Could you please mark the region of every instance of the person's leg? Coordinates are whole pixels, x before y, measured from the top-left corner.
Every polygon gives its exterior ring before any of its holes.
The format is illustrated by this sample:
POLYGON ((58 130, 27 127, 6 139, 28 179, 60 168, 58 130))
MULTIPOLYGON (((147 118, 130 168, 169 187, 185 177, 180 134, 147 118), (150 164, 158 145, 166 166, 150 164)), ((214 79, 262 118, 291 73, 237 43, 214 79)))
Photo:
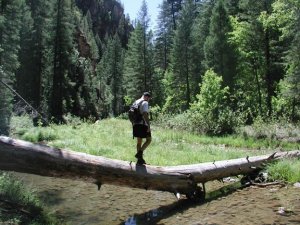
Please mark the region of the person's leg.
POLYGON ((148 133, 147 130, 148 130, 147 126, 146 126, 143 125, 138 127, 139 134, 137 138, 137 152, 135 156, 138 160, 137 164, 144 164, 146 163, 144 159, 143 158, 143 151, 148 147, 151 142, 151 133, 148 133), (143 138, 146 138, 146 140, 144 144, 141 142, 143 142, 143 138))
POLYGON ((142 158, 142 155, 143 153, 141 149, 142 147, 142 138, 137 137, 137 145, 136 146, 137 152, 135 156, 137 158, 142 158))
POLYGON ((149 137, 147 137, 145 142, 141 147, 141 151, 143 152, 150 144, 152 140, 151 136, 149 137))
POLYGON ((139 152, 141 157, 139 158, 138 159, 138 164, 146 164, 145 159, 144 161, 143 154, 144 150, 148 147, 151 142, 152 138, 151 140, 151 136, 147 137, 145 142, 142 146, 140 152, 139 152))

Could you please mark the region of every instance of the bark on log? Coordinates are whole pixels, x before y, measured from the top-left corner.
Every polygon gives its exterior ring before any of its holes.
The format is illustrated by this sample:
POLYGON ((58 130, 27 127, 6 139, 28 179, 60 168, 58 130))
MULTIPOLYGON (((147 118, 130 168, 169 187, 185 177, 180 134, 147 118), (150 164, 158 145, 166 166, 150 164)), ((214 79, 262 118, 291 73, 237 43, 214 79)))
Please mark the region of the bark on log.
POLYGON ((0 136, 0 170, 12 171, 55 177, 70 179, 77 179, 95 183, 101 186, 101 184, 110 184, 138 188, 172 192, 189 195, 197 190, 197 184, 230 176, 234 176, 242 174, 247 174, 263 167, 268 162, 286 157, 300 157, 300 151, 281 152, 268 155, 241 158, 237 159, 211 162, 191 165, 169 166, 164 167, 147 165, 139 165, 127 161, 115 160, 93 155, 50 147, 45 145, 36 144, 3 136, 0 136))

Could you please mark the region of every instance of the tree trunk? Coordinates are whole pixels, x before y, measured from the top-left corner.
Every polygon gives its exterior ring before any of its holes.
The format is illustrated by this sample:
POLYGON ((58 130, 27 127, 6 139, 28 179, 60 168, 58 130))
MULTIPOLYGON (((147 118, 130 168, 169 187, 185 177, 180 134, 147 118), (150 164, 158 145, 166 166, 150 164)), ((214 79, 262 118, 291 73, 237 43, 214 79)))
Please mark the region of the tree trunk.
POLYGON ((2 136, 0 136, 0 169, 3 170, 34 174, 38 175, 82 180, 88 182, 93 182, 101 186, 101 184, 110 184, 138 188, 164 191, 189 195, 198 190, 197 184, 230 176, 250 173, 263 167, 265 163, 285 157, 300 157, 300 151, 282 152, 268 155, 212 162, 191 165, 169 166, 164 167, 145 165, 138 165, 134 163, 126 161, 115 160, 93 155, 50 147, 45 145, 35 144, 2 136))

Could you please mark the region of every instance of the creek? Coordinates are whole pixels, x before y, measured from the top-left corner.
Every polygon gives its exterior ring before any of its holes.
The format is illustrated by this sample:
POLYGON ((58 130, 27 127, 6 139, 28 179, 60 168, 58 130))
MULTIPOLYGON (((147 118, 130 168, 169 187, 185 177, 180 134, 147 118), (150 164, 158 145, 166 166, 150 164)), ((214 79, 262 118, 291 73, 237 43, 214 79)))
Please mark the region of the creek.
POLYGON ((80 181, 46 177, 17 173, 13 173, 20 179, 39 196, 44 203, 47 209, 57 217, 64 223, 71 225, 131 225, 158 224, 171 225, 176 224, 183 225, 235 225, 239 224, 248 225, 276 225, 274 224, 296 225, 300 225, 300 188, 289 186, 282 187, 278 186, 271 186, 263 188, 253 186, 242 188, 235 183, 208 182, 206 186, 207 196, 205 201, 201 203, 194 203, 184 198, 179 200, 171 193, 128 188, 108 185, 103 185, 99 191, 95 184, 87 183, 80 181))

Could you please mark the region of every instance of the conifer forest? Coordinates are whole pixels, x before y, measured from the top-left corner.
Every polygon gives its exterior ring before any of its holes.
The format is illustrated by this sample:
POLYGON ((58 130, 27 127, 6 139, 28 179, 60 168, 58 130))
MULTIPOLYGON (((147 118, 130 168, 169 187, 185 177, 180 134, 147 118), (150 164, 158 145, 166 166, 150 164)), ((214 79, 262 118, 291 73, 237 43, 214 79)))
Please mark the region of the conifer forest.
POLYGON ((250 124, 258 118, 263 120, 276 119, 298 124, 300 120, 300 0, 162 0, 159 8, 158 18, 150 18, 145 0, 141 0, 141 7, 137 18, 131 18, 124 13, 124 7, 119 0, 1 0, 0 27, 0 134, 9 135, 9 126, 12 115, 34 112, 20 97, 39 112, 48 122, 63 123, 67 115, 93 120, 122 116, 128 110, 128 106, 145 91, 150 91, 152 95, 150 104, 153 118, 161 115, 185 118, 186 126, 194 126, 194 131, 223 134, 233 132, 234 128, 241 125, 250 124), (156 27, 150 27, 150 20, 156 23, 156 27))

